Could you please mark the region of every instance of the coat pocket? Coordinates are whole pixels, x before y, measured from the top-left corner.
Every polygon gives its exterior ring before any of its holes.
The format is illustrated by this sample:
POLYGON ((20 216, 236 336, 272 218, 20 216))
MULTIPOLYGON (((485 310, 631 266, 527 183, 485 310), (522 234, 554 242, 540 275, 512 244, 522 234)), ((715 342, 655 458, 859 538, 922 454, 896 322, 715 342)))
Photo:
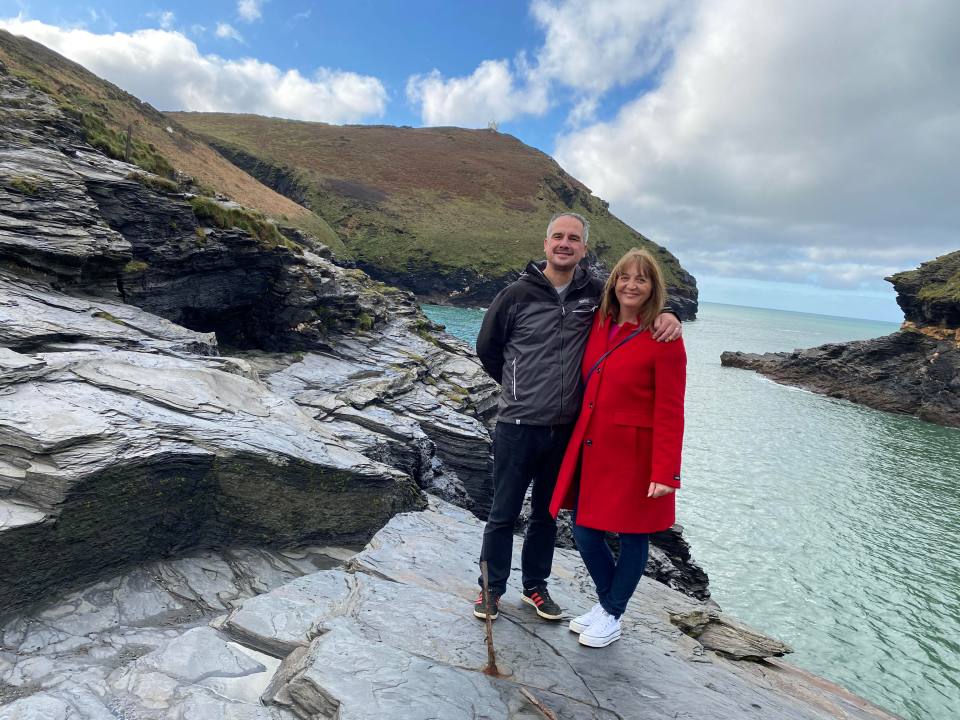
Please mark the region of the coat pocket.
POLYGON ((652 410, 643 410, 615 411, 611 417, 612 423, 618 425, 624 425, 636 427, 652 427, 653 423, 653 415, 652 410))

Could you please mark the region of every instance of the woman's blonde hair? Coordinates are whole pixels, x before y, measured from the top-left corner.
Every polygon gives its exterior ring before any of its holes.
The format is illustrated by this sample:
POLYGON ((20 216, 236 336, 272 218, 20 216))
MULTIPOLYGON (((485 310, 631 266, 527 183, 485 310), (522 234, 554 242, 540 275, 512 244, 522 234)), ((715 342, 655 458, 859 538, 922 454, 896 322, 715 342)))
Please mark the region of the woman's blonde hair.
POLYGON ((608 278, 604 287, 599 311, 600 315, 600 327, 604 326, 608 318, 618 319, 620 305, 615 292, 617 279, 631 269, 635 267, 647 277, 652 286, 650 296, 641 309, 639 319, 641 326, 648 328, 662 311, 666 301, 666 286, 660 266, 652 254, 646 250, 632 247, 615 265, 608 278))

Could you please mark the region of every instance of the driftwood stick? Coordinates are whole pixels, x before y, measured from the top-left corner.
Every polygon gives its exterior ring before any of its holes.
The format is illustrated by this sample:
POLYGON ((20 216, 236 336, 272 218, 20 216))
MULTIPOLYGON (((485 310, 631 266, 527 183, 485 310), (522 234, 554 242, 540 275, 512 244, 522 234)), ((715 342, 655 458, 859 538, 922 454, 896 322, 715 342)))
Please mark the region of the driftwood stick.
POLYGON ((558 720, 557 715, 551 710, 543 704, 530 692, 525 688, 521 686, 520 692, 542 715, 550 720, 558 720))
MULTIPOLYGON (((486 674, 497 677, 501 675, 497 667, 493 639, 492 620, 487 612, 485 621, 486 629, 486 642, 487 646, 488 662, 483 672, 486 674)), ((485 609, 489 607, 489 591, 487 562, 484 559, 480 564, 481 573, 483 585, 483 597, 485 609)))

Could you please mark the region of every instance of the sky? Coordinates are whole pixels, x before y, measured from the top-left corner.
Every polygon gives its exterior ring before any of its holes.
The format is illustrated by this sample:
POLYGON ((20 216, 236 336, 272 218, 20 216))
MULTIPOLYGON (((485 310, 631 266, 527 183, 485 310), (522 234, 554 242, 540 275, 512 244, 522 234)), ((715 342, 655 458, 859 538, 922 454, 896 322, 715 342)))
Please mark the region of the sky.
POLYGON ((485 127, 490 123, 548 154, 610 204, 611 211, 643 234, 671 250, 698 280, 702 300, 893 321, 903 319, 885 276, 960 248, 960 81, 960 3, 950 0, 489 0, 483 3, 405 0, 280 0, 47 2, 0 0, 0 27, 40 41, 162 110, 245 112, 334 123, 485 127))

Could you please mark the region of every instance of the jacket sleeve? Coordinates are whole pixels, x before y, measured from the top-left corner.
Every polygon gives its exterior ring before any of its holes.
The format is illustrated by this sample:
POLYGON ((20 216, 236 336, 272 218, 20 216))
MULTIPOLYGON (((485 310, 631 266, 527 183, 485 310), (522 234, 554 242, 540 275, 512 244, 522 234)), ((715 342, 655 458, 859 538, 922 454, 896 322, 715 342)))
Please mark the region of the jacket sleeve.
POLYGON ((503 352, 510 333, 512 310, 509 287, 501 291, 494 299, 484 316, 476 343, 477 355, 486 372, 498 383, 502 383, 502 371, 504 363, 504 357, 503 352))
POLYGON ((654 406, 651 481, 676 488, 681 486, 680 478, 682 443, 684 428, 684 406, 686 371, 686 357, 685 348, 682 339, 667 343, 658 343, 654 371, 654 406))

